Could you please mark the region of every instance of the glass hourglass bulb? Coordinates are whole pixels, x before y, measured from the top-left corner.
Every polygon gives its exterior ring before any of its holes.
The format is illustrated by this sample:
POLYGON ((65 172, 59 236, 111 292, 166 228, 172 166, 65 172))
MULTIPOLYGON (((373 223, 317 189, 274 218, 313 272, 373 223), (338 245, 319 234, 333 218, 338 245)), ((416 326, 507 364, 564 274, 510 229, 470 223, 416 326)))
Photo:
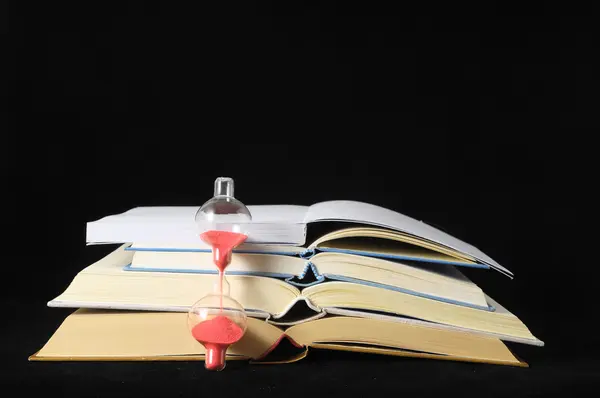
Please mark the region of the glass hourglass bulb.
POLYGON ((214 183, 213 197, 204 203, 198 210, 195 215, 195 220, 201 230, 217 229, 218 230, 226 230, 232 232, 241 232, 240 228, 240 224, 249 222, 252 218, 250 211, 241 201, 234 197, 234 180, 229 177, 218 177, 214 183))
POLYGON ((231 251, 247 239, 247 235, 243 233, 243 225, 250 222, 252 218, 250 211, 243 203, 234 197, 234 180, 228 177, 218 177, 214 183, 214 196, 203 204, 195 214, 195 221, 198 227, 201 239, 212 247, 213 261, 221 273, 231 260, 231 251))
POLYGON ((247 325, 247 316, 242 305, 229 295, 229 285, 224 277, 222 282, 214 292, 203 297, 192 306, 188 313, 188 326, 194 339, 205 347, 205 369, 219 371, 224 369, 226 364, 226 353, 228 348, 242 338, 245 333, 247 325))

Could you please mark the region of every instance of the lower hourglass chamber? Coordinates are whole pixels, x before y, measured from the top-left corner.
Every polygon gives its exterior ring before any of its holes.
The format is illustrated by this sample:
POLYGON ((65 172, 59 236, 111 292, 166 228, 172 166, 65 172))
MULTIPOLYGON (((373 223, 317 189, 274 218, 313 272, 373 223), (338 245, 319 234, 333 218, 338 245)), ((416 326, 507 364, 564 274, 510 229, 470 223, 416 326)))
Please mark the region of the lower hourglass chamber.
POLYGON ((210 294, 201 299, 192 306, 188 313, 188 323, 192 336, 205 347, 205 367, 210 370, 224 370, 227 349, 242 338, 246 330, 247 322, 247 316, 242 306, 235 300, 228 295, 210 294))

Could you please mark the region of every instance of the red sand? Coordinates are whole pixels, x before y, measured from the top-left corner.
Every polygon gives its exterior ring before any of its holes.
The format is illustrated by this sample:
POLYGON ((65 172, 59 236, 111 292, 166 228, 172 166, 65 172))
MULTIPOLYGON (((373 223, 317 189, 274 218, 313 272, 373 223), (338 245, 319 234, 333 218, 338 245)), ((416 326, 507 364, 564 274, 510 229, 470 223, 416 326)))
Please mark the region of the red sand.
POLYGON ((200 238, 206 243, 212 246, 213 260, 220 272, 224 272, 226 267, 230 264, 231 258, 232 250, 247 239, 247 235, 233 232, 225 231, 211 230, 200 234, 200 238))
POLYGON ((244 332, 242 328, 226 316, 219 315, 210 320, 201 322, 192 328, 192 335, 196 340, 205 346, 206 350, 206 358, 205 363, 207 369, 220 370, 224 368, 225 364, 225 357, 226 351, 230 345, 240 340, 243 336, 244 332))
POLYGON ((247 235, 228 231, 210 230, 200 234, 200 237, 204 242, 212 246, 213 261, 219 271, 219 291, 221 296, 220 301, 220 307, 223 308, 222 301, 223 292, 222 290, 223 278, 226 267, 230 264, 233 249, 242 243, 247 239, 247 235))

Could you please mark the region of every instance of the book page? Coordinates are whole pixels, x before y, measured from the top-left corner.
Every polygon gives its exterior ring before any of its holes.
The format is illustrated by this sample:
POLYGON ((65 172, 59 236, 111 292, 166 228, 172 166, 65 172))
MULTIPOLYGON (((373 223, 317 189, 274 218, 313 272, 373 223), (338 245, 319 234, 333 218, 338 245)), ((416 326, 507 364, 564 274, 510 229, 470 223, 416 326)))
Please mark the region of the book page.
POLYGON ((320 309, 334 307, 362 311, 369 311, 420 319, 426 321, 450 325, 473 330, 524 339, 532 340, 538 340, 520 319, 512 313, 488 310, 482 310, 477 308, 435 300, 401 292, 364 285, 344 282, 331 281, 324 284, 318 284, 302 289, 302 295, 320 309))
MULTIPOLYGON (((126 250, 125 244, 105 257, 81 270, 62 293, 47 304, 51 307, 90 308, 186 312, 200 298, 214 291, 219 277, 209 274, 143 271, 128 271, 124 269, 131 261, 134 253, 126 250)), ((227 281, 230 286, 232 297, 243 305, 247 312, 255 316, 265 317, 266 315, 281 316, 294 304, 300 294, 299 289, 282 280, 266 277, 243 275, 227 275, 227 281)))
MULTIPOLYGON (((121 311, 79 309, 70 314, 37 354, 39 358, 72 359, 108 359, 117 360, 181 356, 205 355, 205 348, 193 338, 188 328, 187 314, 174 312, 121 311)), ((277 327, 257 319, 248 318, 248 327, 242 339, 230 347, 227 356, 239 356, 253 358, 260 358, 276 344, 283 332, 277 327)))
POLYGON ((378 226, 408 233, 431 241, 469 255, 478 260, 487 264, 508 276, 512 276, 512 272, 502 266, 475 247, 423 222, 394 211, 375 205, 353 201, 326 201, 310 206, 303 221, 306 223, 326 221, 344 221, 378 226))
MULTIPOLYGON (((218 270, 214 265, 212 253, 178 251, 174 252, 160 251, 156 252, 150 251, 136 251, 133 256, 129 270, 144 270, 166 272, 178 272, 183 273, 187 272, 200 271, 204 273, 217 274, 218 270)), ((301 258, 287 255, 269 255, 254 253, 238 253, 232 256, 231 261, 227 268, 227 275, 244 274, 262 275, 279 278, 286 278, 301 274, 305 267, 305 260, 301 258)))
POLYGON ((515 360, 506 346, 498 339, 447 329, 431 328, 424 324, 415 324, 392 322, 382 319, 355 318, 343 316, 325 318, 293 326, 286 330, 286 334, 299 344, 309 346, 315 343, 355 343, 390 348, 395 348, 428 353, 485 359, 491 357, 506 360, 515 360))
MULTIPOLYGON (((355 249, 359 249, 360 244, 367 244, 368 250, 373 250, 380 251, 375 247, 390 249, 394 251, 402 247, 401 241, 414 251, 421 248, 444 256, 446 261, 451 259, 465 263, 476 264, 475 260, 456 251, 432 242, 398 231, 383 230, 379 228, 345 228, 322 236, 308 246, 320 248, 326 247, 333 248, 342 248, 345 240, 346 246, 351 242, 359 243, 355 249), (368 245, 367 242, 372 244, 368 245)), ((484 265, 485 269, 490 267, 488 265, 484 265)))
MULTIPOLYGON (((154 207, 137 207, 120 214, 112 215, 87 223, 86 234, 86 242, 118 243, 135 242, 158 245, 163 243, 194 244, 199 241, 198 235, 199 229, 194 218, 199 207, 193 206, 156 206, 154 207)), ((244 231, 248 236, 247 243, 296 244, 303 244, 305 237, 305 226, 303 221, 308 207, 292 205, 257 205, 248 207, 252 215, 252 222, 246 226, 244 231)))
POLYGON ((502 365, 509 365, 521 367, 529 367, 527 363, 517 358, 507 349, 509 356, 508 358, 499 358, 487 356, 484 359, 471 357, 450 355, 434 354, 422 352, 406 350, 395 348, 388 348, 371 345, 365 345, 354 343, 345 343, 314 343, 309 347, 313 348, 354 352, 414 358, 453 361, 470 362, 477 363, 477 362, 502 365))
MULTIPOLYGON (((180 221, 193 221, 196 212, 200 206, 142 206, 133 208, 120 214, 112 215, 102 218, 96 221, 129 220, 142 218, 145 219, 164 219, 180 221)), ((294 205, 247 205, 248 209, 251 213, 254 222, 267 222, 284 221, 290 223, 303 223, 305 215, 308 210, 308 206, 294 205)))
POLYGON ((421 266, 408 265, 401 262, 394 262, 373 258, 346 254, 330 253, 320 253, 313 257, 311 261, 316 267, 321 275, 329 281, 337 281, 348 282, 354 285, 363 285, 400 292, 430 299, 454 303, 458 305, 467 305, 483 309, 488 309, 488 304, 482 290, 455 267, 450 265, 436 264, 425 264, 421 266))
POLYGON ((364 318, 385 320, 391 322, 398 322, 425 326, 430 328, 434 328, 450 330, 495 338, 506 341, 536 346, 544 346, 544 342, 538 339, 525 339, 494 333, 470 329, 445 324, 430 322, 415 318, 409 318, 397 315, 392 315, 367 311, 354 310, 334 307, 325 307, 324 312, 328 314, 342 316, 364 318))

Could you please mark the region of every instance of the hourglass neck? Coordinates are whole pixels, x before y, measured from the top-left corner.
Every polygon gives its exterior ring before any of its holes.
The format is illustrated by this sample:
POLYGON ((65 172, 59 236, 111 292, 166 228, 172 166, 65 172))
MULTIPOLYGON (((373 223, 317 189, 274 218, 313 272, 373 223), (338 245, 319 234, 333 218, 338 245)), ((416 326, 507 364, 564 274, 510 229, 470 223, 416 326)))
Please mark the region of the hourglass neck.
POLYGON ((232 178, 226 177, 220 177, 215 180, 214 185, 214 197, 223 197, 221 196, 230 197, 234 197, 234 182, 232 178))
POLYGON ((230 294, 230 285, 224 272, 219 272, 217 279, 213 285, 213 293, 217 294, 221 295, 220 294, 229 296, 230 294))

